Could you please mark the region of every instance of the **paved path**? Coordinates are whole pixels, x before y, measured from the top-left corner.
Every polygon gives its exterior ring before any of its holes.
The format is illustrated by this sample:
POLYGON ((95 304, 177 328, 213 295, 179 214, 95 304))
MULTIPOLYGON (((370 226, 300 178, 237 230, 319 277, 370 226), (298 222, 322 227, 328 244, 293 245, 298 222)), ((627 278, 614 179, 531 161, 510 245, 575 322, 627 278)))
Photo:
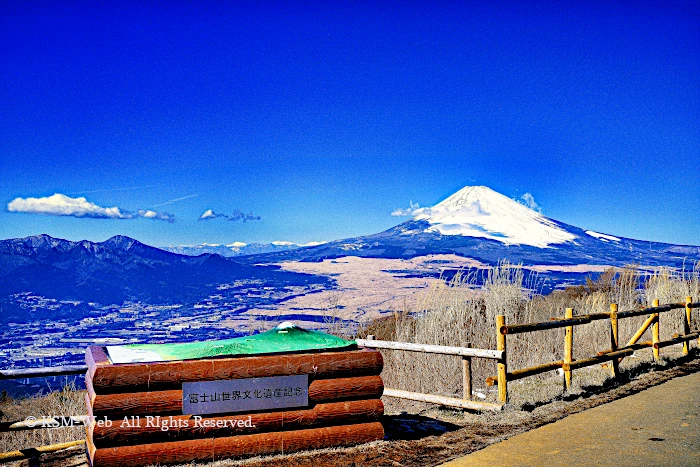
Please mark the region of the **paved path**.
POLYGON ((636 394, 567 417, 556 422, 521 434, 443 465, 444 467, 497 466, 619 466, 700 466, 700 372, 690 375, 674 379, 636 394))

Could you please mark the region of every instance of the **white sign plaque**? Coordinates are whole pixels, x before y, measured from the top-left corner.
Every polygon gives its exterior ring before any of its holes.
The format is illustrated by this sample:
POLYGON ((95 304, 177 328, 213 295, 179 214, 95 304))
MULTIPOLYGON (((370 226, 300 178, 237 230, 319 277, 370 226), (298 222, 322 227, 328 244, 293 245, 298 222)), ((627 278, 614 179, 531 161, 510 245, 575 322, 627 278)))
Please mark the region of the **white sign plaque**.
POLYGON ((183 382, 183 414, 199 415, 206 414, 233 413, 308 406, 308 395, 309 379, 308 374, 298 375, 209 381, 191 382, 183 382))

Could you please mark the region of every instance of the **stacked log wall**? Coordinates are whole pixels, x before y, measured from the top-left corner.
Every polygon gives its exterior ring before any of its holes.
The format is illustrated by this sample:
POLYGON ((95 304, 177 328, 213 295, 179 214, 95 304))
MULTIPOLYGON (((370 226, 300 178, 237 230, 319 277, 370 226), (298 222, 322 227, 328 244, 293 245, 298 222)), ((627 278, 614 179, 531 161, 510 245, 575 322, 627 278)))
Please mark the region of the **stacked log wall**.
POLYGON ((382 439, 384 434, 380 419, 384 409, 381 400, 383 385, 380 375, 383 364, 381 353, 373 350, 355 350, 232 357, 154 363, 112 364, 102 347, 90 347, 87 352, 86 401, 89 419, 86 425, 88 459, 93 467, 162 464, 216 460, 231 457, 266 454, 356 444, 382 439), (288 409, 242 413, 199 415, 183 414, 182 383, 297 375, 309 375, 308 406, 288 409))

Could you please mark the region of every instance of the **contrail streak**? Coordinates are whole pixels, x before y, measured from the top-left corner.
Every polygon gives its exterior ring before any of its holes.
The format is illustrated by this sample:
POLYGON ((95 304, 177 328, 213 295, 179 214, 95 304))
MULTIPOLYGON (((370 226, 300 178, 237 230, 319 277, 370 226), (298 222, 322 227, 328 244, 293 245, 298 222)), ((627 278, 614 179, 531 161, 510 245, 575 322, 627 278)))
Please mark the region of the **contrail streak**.
POLYGON ((67 193, 69 195, 87 194, 94 193, 107 192, 124 191, 140 189, 153 188, 159 185, 146 185, 148 186, 143 186, 127 187, 121 188, 103 189, 86 191, 82 191, 67 193))
POLYGON ((198 194, 193 194, 189 195, 170 200, 162 203, 150 206, 152 208, 159 207, 175 203, 181 201, 197 197, 200 195, 198 194))

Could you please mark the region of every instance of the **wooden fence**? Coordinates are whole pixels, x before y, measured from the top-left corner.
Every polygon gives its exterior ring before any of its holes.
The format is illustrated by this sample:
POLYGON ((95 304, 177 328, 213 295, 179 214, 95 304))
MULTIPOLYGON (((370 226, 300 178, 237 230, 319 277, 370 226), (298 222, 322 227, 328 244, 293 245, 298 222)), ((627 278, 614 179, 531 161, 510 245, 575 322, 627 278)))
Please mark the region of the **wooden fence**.
POLYGON ((618 304, 611 304, 609 312, 580 315, 573 315, 573 308, 567 308, 565 318, 556 318, 547 322, 507 325, 504 314, 496 316, 497 349, 503 352, 503 356, 498 362, 498 374, 487 378, 486 383, 490 386, 498 384, 498 400, 504 403, 508 401, 508 382, 560 368, 564 371, 564 387, 570 390, 573 370, 607 362, 612 376, 617 377, 619 372, 618 365, 623 358, 643 348, 652 348, 655 360, 659 360, 661 348, 682 343, 684 356, 689 353, 689 341, 700 337, 700 330, 690 331, 691 309, 700 307, 700 302, 692 303, 692 298, 688 296, 685 303, 669 304, 661 306, 656 299, 651 307, 639 310, 618 311, 618 304), (509 372, 507 364, 507 335, 533 332, 557 328, 565 328, 563 359, 556 361, 509 372), (575 326, 587 324, 597 320, 610 320, 610 339, 611 347, 599 352, 593 357, 573 361, 574 334, 573 330, 575 326), (659 341, 659 314, 678 309, 684 309, 683 333, 675 334, 671 340, 659 341), (619 345, 618 320, 645 315, 649 316, 624 347, 619 345), (652 341, 637 342, 650 326, 652 330, 652 341))
MULTIPOLYGON (((16 421, 0 422, 0 433, 7 432, 77 426, 85 425, 86 415, 79 416, 60 416, 28 419, 16 421)), ((70 365, 63 366, 22 369, 12 369, 0 371, 0 380, 79 375, 86 375, 87 365, 70 365)), ((34 458, 43 453, 48 453, 71 448, 81 447, 85 445, 85 440, 74 441, 0 453, 0 463, 15 461, 34 458)))
POLYGON ((462 358, 462 375, 463 395, 462 399, 429 394, 418 393, 385 387, 383 395, 385 396, 438 404, 453 407, 481 411, 498 411, 502 409, 502 404, 497 404, 475 401, 471 400, 472 389, 471 362, 472 357, 480 358, 495 359, 499 361, 504 360, 505 354, 503 350, 480 349, 468 347, 455 347, 375 340, 373 336, 368 336, 368 339, 357 339, 358 345, 362 347, 437 354, 458 356, 462 358))

